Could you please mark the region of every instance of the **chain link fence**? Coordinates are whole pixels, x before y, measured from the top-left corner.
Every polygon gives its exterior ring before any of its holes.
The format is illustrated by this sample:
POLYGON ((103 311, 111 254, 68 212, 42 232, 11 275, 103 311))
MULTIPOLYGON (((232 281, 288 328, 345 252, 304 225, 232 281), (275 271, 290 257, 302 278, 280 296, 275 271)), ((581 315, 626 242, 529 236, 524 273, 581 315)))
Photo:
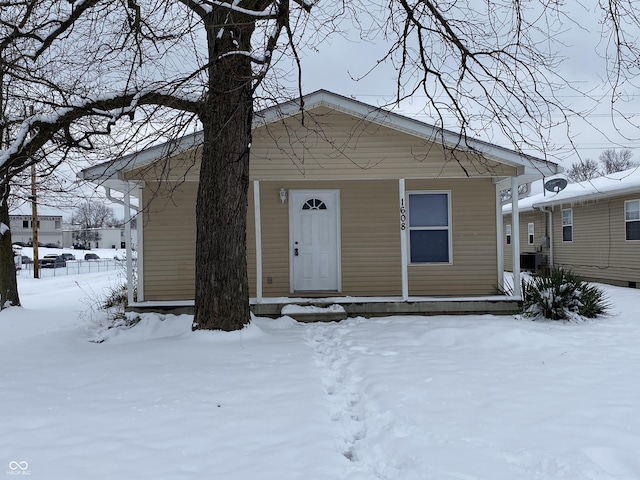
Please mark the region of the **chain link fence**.
MULTIPOLYGON (((72 260, 66 261, 66 265, 55 268, 48 266, 45 268, 39 267, 40 278, 45 278, 58 276, 82 274, 113 270, 126 270, 126 261, 113 259, 98 259, 96 260, 72 260)), ((33 276, 33 263, 21 264, 17 271, 17 275, 22 276, 33 276)), ((133 259, 134 268, 136 263, 133 259)))

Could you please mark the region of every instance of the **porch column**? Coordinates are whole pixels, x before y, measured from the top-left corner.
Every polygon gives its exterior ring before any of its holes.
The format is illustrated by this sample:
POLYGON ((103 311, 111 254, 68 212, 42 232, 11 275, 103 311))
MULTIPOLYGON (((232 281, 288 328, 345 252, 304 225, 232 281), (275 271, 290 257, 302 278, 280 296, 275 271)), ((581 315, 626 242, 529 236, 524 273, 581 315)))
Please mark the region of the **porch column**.
POLYGON ((553 207, 547 211, 545 206, 545 212, 548 213, 548 217, 549 249, 549 267, 553 269, 554 263, 554 244, 553 221, 553 207))
POLYGON ((402 299, 406 301, 408 298, 408 273, 407 269, 408 261, 408 254, 407 250, 408 240, 407 207, 405 204, 405 179, 401 178, 399 182, 400 218, 400 231, 401 253, 401 266, 402 288, 402 299))
POLYGON ((128 303, 131 304, 134 302, 133 269, 132 260, 131 235, 131 206, 130 202, 131 186, 130 182, 125 181, 124 196, 125 234, 126 262, 128 303))
POLYGON ((263 296, 262 287, 262 255, 261 232, 261 211, 260 196, 259 181, 255 179, 253 183, 254 199, 255 244, 256 256, 256 303, 262 303, 263 296))
POLYGON ((144 263, 143 252, 144 248, 143 237, 143 213, 142 197, 143 185, 138 183, 136 187, 136 192, 134 196, 138 198, 138 208, 135 216, 136 220, 137 248, 136 270, 137 276, 137 301, 140 302, 144 301, 144 263))
POLYGON ((520 241, 519 218, 518 195, 518 179, 514 175, 511 179, 512 223, 512 237, 513 269, 513 292, 515 297, 520 297, 521 295, 520 257, 520 241))
POLYGON ((497 245, 497 273, 498 287, 500 291, 504 291, 504 258, 503 235, 503 221, 502 208, 500 196, 500 189, 497 183, 496 185, 496 223, 497 245))

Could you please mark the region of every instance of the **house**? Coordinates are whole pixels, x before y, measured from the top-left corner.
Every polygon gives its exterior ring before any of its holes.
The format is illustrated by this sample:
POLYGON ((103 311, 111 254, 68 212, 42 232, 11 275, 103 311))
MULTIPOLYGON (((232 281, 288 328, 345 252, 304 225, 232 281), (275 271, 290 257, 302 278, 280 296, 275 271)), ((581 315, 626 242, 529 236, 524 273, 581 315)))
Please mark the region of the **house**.
MULTIPOLYGON (((255 313, 278 315, 274 303, 314 298, 346 304, 349 314, 443 311, 485 311, 500 308, 506 297, 495 296, 502 281, 502 217, 499 200, 499 190, 560 172, 558 165, 431 126, 425 123, 325 91, 320 91, 304 96, 305 114, 303 123, 299 101, 286 102, 255 114, 251 152, 247 252, 251 300, 255 313)), ((138 296, 134 306, 193 306, 195 275, 195 208, 201 133, 195 133, 172 143, 160 145, 81 171, 80 177, 125 194, 125 202, 142 205, 138 227, 138 296)))
MULTIPOLYGON (((127 247, 126 238, 126 231, 125 227, 103 227, 99 228, 93 228, 89 229, 92 234, 88 236, 93 240, 86 242, 88 248, 103 249, 124 249, 127 247)), ((70 247, 78 242, 82 243, 77 237, 78 230, 71 229, 63 230, 64 244, 65 247, 70 247)), ((137 247, 137 233, 135 228, 131 228, 129 235, 131 248, 135 250, 137 247)), ((87 238, 85 229, 85 234, 81 237, 87 238)))
MULTIPOLYGON (((63 239, 62 226, 63 224, 62 215, 37 215, 37 227, 38 243, 54 245, 61 247, 63 239)), ((33 217, 29 214, 12 214, 10 218, 11 237, 13 242, 21 242, 27 244, 31 244, 33 235, 33 217)))
MULTIPOLYGON (((636 287, 640 282, 640 167, 630 169, 583 182, 571 184, 559 192, 543 192, 519 200, 520 245, 524 255, 520 264, 535 269, 541 266, 553 266, 569 269, 587 279, 622 286, 636 287)), ((511 230, 511 205, 505 205, 503 211, 505 215, 503 241, 506 266, 511 263, 513 237, 511 230)))

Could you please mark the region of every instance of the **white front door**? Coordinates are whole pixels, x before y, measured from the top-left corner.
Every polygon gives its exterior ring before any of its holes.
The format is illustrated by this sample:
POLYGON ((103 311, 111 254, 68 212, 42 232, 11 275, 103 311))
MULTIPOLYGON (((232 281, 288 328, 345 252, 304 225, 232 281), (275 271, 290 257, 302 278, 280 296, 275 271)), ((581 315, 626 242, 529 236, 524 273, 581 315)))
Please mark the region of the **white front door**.
POLYGON ((317 291, 340 291, 339 244, 339 190, 293 190, 289 192, 290 214, 291 278, 292 292, 317 291))

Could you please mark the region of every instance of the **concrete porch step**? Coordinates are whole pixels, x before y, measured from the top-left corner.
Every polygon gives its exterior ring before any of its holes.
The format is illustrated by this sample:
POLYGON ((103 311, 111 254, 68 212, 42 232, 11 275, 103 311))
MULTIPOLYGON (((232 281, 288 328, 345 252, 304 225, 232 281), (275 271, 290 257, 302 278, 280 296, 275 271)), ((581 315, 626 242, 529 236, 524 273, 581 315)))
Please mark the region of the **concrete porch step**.
POLYGON ((341 305, 333 304, 289 304, 282 307, 280 311, 281 315, 286 315, 300 322, 327 322, 340 321, 348 318, 347 312, 341 305))

